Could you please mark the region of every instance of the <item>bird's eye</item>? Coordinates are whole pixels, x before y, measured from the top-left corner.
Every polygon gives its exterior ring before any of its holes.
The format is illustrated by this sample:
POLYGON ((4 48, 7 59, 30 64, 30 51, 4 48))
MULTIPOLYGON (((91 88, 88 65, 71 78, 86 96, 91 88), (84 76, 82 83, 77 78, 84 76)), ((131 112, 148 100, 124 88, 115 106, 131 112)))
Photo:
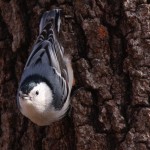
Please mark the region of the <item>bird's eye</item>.
POLYGON ((36 91, 36 95, 40 94, 39 93, 39 91, 36 91))

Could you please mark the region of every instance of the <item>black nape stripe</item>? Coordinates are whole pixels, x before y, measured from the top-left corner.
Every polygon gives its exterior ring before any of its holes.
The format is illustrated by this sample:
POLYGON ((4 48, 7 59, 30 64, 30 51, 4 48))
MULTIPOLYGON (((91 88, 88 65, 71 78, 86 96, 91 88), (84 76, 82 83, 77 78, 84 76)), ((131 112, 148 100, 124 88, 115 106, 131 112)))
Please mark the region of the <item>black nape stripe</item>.
POLYGON ((45 82, 51 89, 53 93, 53 89, 49 81, 47 80, 43 77, 39 75, 34 74, 34 75, 29 76, 24 80, 23 81, 20 86, 20 90, 25 94, 28 94, 38 83, 45 82))

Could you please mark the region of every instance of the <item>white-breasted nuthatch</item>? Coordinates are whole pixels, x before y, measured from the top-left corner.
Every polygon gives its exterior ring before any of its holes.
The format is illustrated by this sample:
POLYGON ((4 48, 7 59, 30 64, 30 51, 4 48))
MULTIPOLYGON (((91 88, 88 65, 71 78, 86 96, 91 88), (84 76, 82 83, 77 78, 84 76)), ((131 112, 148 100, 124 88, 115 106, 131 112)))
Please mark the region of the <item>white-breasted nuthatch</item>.
POLYGON ((20 110, 22 114, 31 120, 31 121, 40 126, 44 126, 56 121, 62 118, 65 114, 69 107, 70 101, 70 95, 73 83, 73 71, 71 65, 71 61, 68 57, 64 56, 64 50, 59 42, 58 38, 58 34, 60 27, 61 20, 60 17, 60 9, 53 9, 55 10, 48 11, 44 13, 41 19, 39 30, 39 35, 31 53, 26 63, 21 79, 18 90, 17 97, 17 103, 20 110))

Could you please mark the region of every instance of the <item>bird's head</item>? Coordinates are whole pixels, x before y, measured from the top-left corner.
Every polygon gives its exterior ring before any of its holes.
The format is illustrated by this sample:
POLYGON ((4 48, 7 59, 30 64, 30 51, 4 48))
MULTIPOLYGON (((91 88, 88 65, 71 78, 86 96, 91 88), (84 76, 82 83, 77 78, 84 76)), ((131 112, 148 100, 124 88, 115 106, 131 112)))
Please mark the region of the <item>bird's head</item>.
POLYGON ((27 109, 31 108, 36 111, 40 113, 40 112, 42 113, 46 111, 50 106, 52 102, 53 97, 51 88, 49 86, 46 82, 39 78, 35 77, 30 77, 28 78, 24 81, 21 84, 18 92, 19 102, 21 109, 23 109, 23 111, 30 111, 27 109))

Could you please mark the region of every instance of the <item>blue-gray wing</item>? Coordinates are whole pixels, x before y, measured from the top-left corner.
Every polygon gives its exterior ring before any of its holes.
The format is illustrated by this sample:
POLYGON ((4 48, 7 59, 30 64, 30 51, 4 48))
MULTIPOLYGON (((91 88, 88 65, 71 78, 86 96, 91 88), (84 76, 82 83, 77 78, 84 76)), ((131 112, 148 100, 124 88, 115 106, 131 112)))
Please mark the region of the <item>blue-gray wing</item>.
POLYGON ((55 68, 57 73, 61 75, 67 82, 68 80, 68 74, 67 70, 63 56, 64 50, 60 43, 59 43, 57 35, 56 37, 57 32, 53 26, 52 22, 49 22, 49 24, 47 24, 39 36, 28 59, 26 64, 25 68, 28 67, 35 65, 43 64, 44 65, 49 65, 54 68, 55 68))

